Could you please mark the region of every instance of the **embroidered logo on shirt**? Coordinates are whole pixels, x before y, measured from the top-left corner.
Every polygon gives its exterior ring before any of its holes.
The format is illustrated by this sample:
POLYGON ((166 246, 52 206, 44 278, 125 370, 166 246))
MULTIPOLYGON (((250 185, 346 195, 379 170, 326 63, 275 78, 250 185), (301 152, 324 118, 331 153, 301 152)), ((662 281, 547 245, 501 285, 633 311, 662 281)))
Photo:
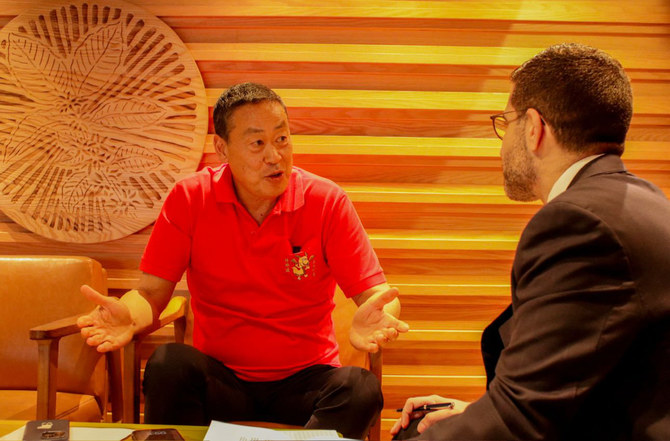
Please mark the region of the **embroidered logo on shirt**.
POLYGON ((298 280, 302 280, 303 278, 314 277, 316 276, 314 261, 314 255, 310 256, 304 250, 299 252, 295 253, 285 259, 286 268, 286 272, 290 274, 298 280))

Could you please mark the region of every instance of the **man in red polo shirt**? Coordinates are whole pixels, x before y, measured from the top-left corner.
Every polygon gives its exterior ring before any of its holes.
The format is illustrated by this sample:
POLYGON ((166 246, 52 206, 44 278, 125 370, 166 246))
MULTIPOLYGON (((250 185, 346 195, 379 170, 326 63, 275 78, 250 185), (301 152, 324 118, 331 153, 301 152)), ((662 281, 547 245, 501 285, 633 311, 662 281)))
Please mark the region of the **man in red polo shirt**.
POLYGON ((81 291, 100 306, 79 320, 82 336, 100 351, 113 350, 129 342, 133 334, 150 328, 169 300, 178 281, 186 270, 194 318, 193 346, 174 344, 159 347, 149 360, 145 373, 145 419, 146 423, 206 425, 212 420, 264 420, 337 430, 345 436, 362 439, 383 404, 378 379, 362 368, 340 366, 331 315, 336 284, 360 306, 351 325, 350 339, 354 347, 371 353, 409 328, 399 319, 398 290, 388 287, 382 269, 352 205, 342 189, 330 181, 292 166, 292 148, 287 112, 281 98, 265 86, 249 83, 232 86, 221 95, 214 108, 214 146, 224 165, 203 170, 177 183, 167 198, 142 258, 140 286, 118 300, 102 296, 86 286, 81 291))

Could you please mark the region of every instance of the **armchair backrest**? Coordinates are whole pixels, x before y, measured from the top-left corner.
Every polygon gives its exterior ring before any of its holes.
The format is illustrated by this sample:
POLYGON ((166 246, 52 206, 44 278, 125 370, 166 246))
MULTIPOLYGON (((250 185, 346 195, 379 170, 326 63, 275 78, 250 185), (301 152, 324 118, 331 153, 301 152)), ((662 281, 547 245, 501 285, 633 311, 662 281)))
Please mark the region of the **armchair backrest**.
MULTIPOLYGON (((0 389, 16 389, 35 390, 37 386, 37 344, 28 337, 30 328, 50 322, 90 311, 94 306, 80 292, 80 285, 87 284, 106 295, 106 279, 104 271, 98 261, 85 257, 45 256, 0 256, 0 361, 0 389)), ((59 350, 58 391, 83 393, 100 397, 105 395, 105 372, 103 360, 97 352, 85 345, 79 334, 62 338, 59 350), (94 370, 95 374, 91 377, 80 374, 94 370)))

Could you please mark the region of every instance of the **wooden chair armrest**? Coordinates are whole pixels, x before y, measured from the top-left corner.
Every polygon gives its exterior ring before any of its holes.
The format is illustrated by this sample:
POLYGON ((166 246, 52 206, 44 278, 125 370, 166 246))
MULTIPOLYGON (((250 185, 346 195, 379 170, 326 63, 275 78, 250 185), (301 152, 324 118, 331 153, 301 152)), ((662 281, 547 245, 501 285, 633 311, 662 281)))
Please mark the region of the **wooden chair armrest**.
MULTIPOLYGON (((158 320, 159 322, 159 326, 144 332, 136 334, 133 339, 135 342, 139 342, 145 337, 159 329, 173 322, 179 321, 183 321, 185 326, 187 299, 182 296, 175 296, 170 299, 168 304, 161 313, 158 320)), ((175 322, 175 332, 178 332, 177 326, 180 326, 175 322)))
MULTIPOLYGON (((80 330, 76 323, 81 314, 68 317, 37 326, 30 329, 30 339, 34 340, 53 339, 58 339, 70 335, 78 333, 80 330)), ((164 309, 159 318, 160 328, 164 326, 186 316, 186 297, 174 296, 170 301, 166 308, 164 309)), ((148 334, 143 333, 139 335, 140 338, 148 334)))
POLYGON ((79 328, 76 323, 77 320, 80 315, 70 317, 57 320, 46 324, 40 325, 30 329, 30 339, 35 340, 44 340, 59 339, 65 336, 75 334, 79 332, 79 328))
POLYGON ((166 307, 159 316, 160 328, 178 319, 186 316, 186 309, 187 299, 182 296, 173 296, 170 301, 166 307))

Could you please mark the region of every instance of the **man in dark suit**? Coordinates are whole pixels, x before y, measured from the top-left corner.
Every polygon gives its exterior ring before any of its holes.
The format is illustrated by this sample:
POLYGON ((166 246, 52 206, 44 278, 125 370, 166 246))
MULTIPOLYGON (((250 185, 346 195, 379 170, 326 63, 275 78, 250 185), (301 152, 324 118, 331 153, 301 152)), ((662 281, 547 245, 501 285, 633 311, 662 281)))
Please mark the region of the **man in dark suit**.
POLYGON ((513 86, 505 112, 492 116, 496 133, 502 140, 501 154, 506 195, 520 201, 542 200, 545 204, 529 222, 520 239, 512 271, 512 303, 484 332, 482 339, 482 351, 488 379, 487 392, 473 404, 434 396, 407 399, 402 415, 391 432, 401 439, 413 436, 433 440, 513 439, 518 440, 670 440, 670 204, 658 187, 627 172, 620 158, 632 114, 631 85, 619 62, 597 49, 575 44, 551 46, 522 65, 511 74, 513 86), (429 413, 415 411, 420 405, 452 401, 455 406, 429 413))

